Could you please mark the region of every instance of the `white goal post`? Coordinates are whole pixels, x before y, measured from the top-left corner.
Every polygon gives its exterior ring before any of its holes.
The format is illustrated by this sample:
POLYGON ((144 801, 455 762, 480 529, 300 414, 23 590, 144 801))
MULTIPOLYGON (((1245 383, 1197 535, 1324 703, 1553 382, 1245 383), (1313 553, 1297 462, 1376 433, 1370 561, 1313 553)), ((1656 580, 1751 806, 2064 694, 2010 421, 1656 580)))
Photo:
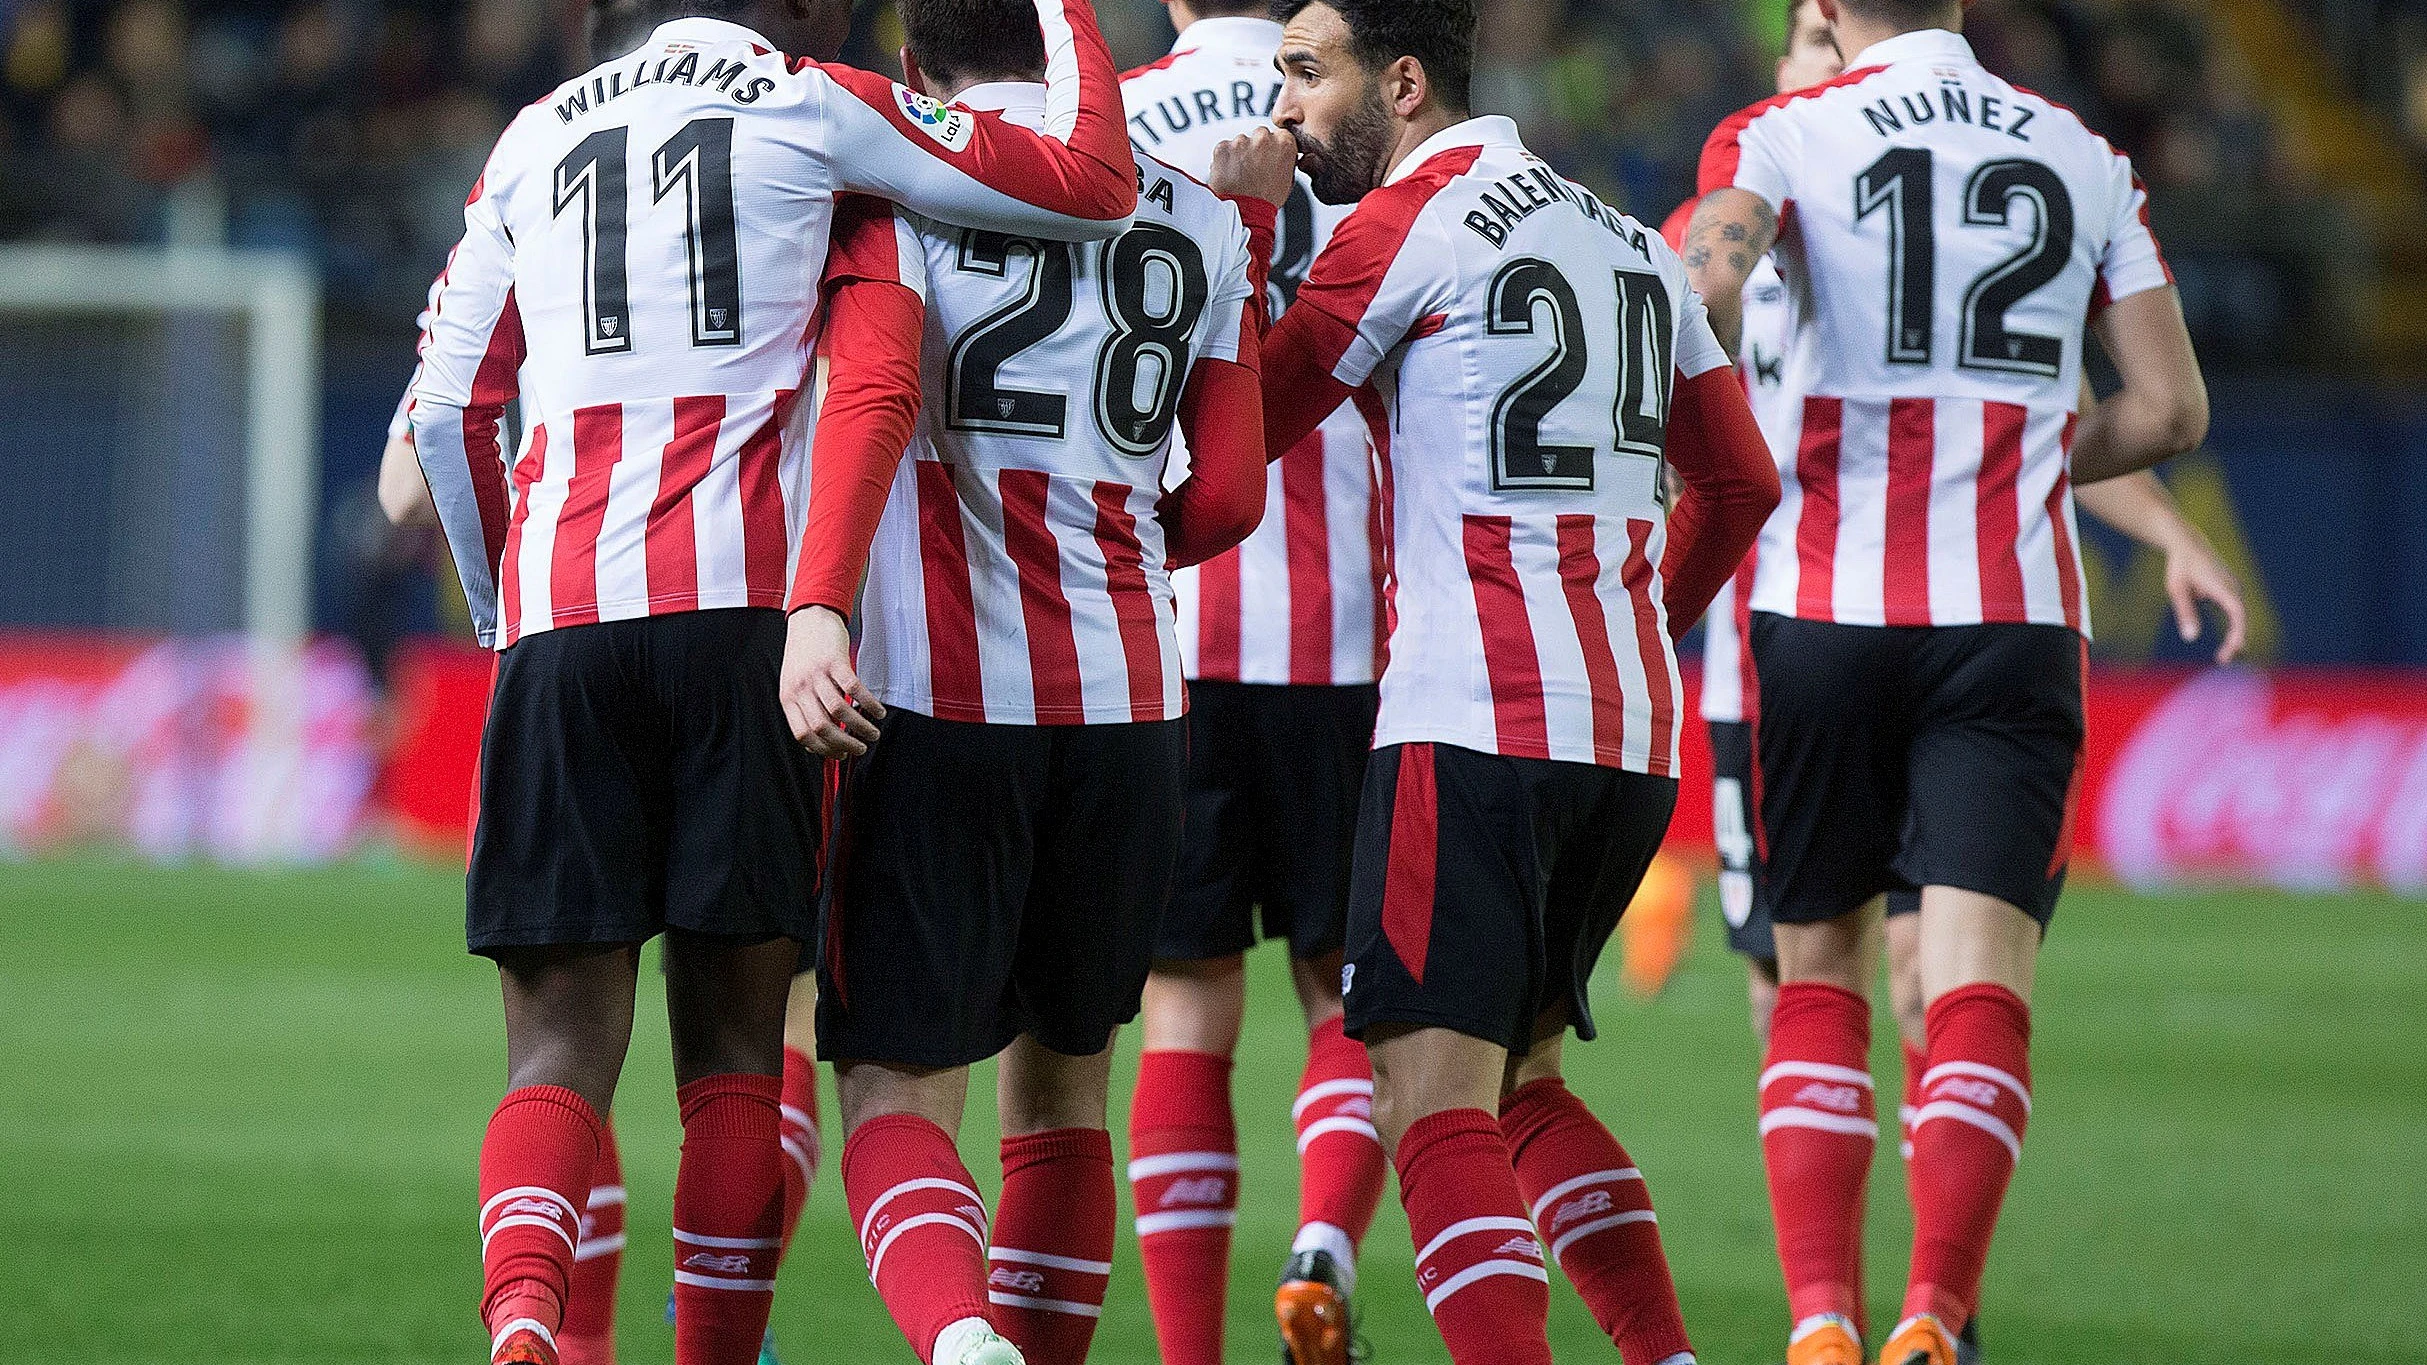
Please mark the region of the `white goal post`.
POLYGON ((248 632, 263 642, 291 648, 304 642, 312 623, 314 533, 320 492, 321 294, 316 271, 308 258, 297 252, 195 247, 116 247, 34 244, 0 244, 0 311, 37 315, 209 312, 239 316, 245 324, 245 545, 243 619, 248 632))

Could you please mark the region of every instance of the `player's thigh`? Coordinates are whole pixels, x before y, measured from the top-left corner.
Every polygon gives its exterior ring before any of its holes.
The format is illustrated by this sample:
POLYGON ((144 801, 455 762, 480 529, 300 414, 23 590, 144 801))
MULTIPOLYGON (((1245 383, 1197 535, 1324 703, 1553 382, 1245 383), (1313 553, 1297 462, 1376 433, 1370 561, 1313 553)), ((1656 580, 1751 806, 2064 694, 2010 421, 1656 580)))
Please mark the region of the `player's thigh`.
POLYGON ((1024 1032, 1055 1053, 1087 1057, 1107 1047, 1114 1031, 1137 1016, 1178 857, 1184 806, 1186 734, 1179 721, 1062 728, 1054 737, 1055 753, 1047 816, 1039 821, 1036 869, 1021 913, 1014 980, 1024 1032))
POLYGON ((1755 612, 1750 630, 1759 690, 1752 773, 1759 819, 1760 875, 1768 909, 1777 924, 1823 922, 1853 911, 1892 886, 1908 794, 1903 697, 1910 632, 1814 622, 1755 612))
POLYGON ((1597 1036, 1588 998, 1594 967, 1664 841, 1679 793, 1677 779, 1568 763, 1549 775, 1556 794, 1544 802, 1568 813, 1554 848, 1545 906, 1545 977, 1533 1042, 1565 1024, 1587 1041, 1597 1036))
POLYGON ((1265 938, 1288 938, 1293 958, 1303 961, 1326 956, 1341 949, 1361 796, 1375 729, 1379 693, 1371 686, 1289 686, 1260 689, 1269 695, 1256 765, 1257 889, 1265 938))
POLYGON ((1442 744, 1410 743, 1375 751, 1362 802, 1348 919, 1343 982, 1347 1032, 1363 1038, 1371 1028, 1444 1028, 1516 1053, 1528 1048, 1545 974, 1543 909, 1548 870, 1537 840, 1534 790, 1520 761, 1442 744))
POLYGON ((778 934, 812 945, 817 937, 817 882, 824 780, 822 765, 795 742, 777 697, 786 626, 782 612, 747 608, 696 612, 661 619, 667 628, 651 633, 648 671, 669 724, 671 804, 665 903, 668 926, 705 934, 748 939, 778 934))
POLYGON ((1927 685, 1917 706, 1910 764, 1913 800, 1897 871, 1909 886, 1949 886, 2006 901, 2045 926, 2053 915, 2068 860, 2073 805, 2083 751, 2082 645, 2078 635, 2056 626, 1994 625, 1932 631, 1919 670, 1927 685))
POLYGON ((467 940, 475 953, 554 945, 605 945, 643 942, 663 929, 666 831, 670 807, 665 777, 667 750, 662 717, 630 668, 632 638, 651 622, 617 622, 543 632, 523 639, 500 656, 484 731, 478 779, 479 811, 467 878, 467 940))
POLYGON ((755 938, 705 934, 673 927, 666 936, 665 951, 668 1014, 675 1078, 678 1086, 712 1075, 739 1073, 781 1076, 786 1011, 797 964, 797 945, 789 937, 755 938))
POLYGON ((1048 733, 1040 727, 953 722, 895 707, 881 724, 882 739, 846 768, 818 1002, 818 1045, 824 1060, 884 1062, 917 1067, 957 1067, 994 1055, 1021 1030, 1010 1000, 1020 914, 1032 875, 1037 816, 1045 801, 1048 733))
POLYGON ((1235 956, 1253 946, 1256 855, 1253 775, 1260 745, 1252 693, 1262 690, 1235 683, 1201 682, 1190 684, 1190 711, 1184 722, 1187 732, 1187 780, 1182 840, 1171 894, 1157 929, 1154 954, 1158 962, 1200 962, 1235 956))
POLYGON ((1713 804, 1715 841, 1720 863, 1718 880, 1719 900, 1728 943, 1733 951, 1757 963, 1766 963, 1774 976, 1777 953, 1771 921, 1761 892, 1754 827, 1759 815, 1753 802, 1753 728, 1749 723, 1713 721, 1708 724, 1713 766, 1713 804))

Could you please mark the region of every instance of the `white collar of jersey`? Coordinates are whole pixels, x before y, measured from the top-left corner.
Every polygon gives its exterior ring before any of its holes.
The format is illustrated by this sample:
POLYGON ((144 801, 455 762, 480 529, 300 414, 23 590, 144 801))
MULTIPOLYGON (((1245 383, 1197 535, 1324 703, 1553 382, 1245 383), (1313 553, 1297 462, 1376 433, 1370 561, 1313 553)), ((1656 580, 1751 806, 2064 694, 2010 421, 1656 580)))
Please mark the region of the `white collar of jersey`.
POLYGON ((1977 57, 1966 39, 1960 34, 1945 29, 1926 29, 1908 32, 1873 44, 1848 63, 1849 70, 1885 67, 1902 62, 1925 61, 1955 61, 1967 64, 1977 64, 1977 57))
POLYGON ((1172 51, 1179 52, 1218 46, 1226 48, 1257 49, 1267 53, 1277 51, 1284 26, 1266 19, 1242 15, 1200 18, 1180 33, 1172 51))
POLYGON ((1523 149, 1523 145, 1517 126, 1513 120, 1502 115, 1472 117, 1443 129, 1428 139, 1390 171, 1383 182, 1386 187, 1413 174, 1433 157, 1455 148, 1501 146, 1523 149))
POLYGON ((689 16, 665 22, 653 30, 647 46, 662 46, 664 42, 679 40, 707 43, 736 43, 753 45, 773 52, 776 48, 765 37, 743 25, 704 16, 689 16))
POLYGON ((994 112, 1004 115, 1007 121, 1017 126, 1042 128, 1047 108, 1047 89, 1042 83, 1023 81, 1000 82, 985 82, 969 86, 953 96, 949 103, 958 104, 980 112, 994 112))

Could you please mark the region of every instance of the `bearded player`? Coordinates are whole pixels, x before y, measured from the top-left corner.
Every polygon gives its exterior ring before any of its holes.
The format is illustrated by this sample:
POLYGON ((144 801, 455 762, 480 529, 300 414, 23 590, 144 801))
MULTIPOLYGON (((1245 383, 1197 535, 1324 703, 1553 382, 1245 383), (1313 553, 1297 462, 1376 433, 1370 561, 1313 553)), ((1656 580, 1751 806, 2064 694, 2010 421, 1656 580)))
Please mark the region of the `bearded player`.
MULTIPOLYGON (((1229 1079, 1246 1009, 1245 953, 1262 937, 1285 940, 1309 1039, 1292 1114, 1299 1157, 1298 1227, 1274 1299, 1285 1359, 1297 1365, 1342 1365, 1348 1354, 1357 1251, 1381 1196, 1387 1161, 1371 1122, 1372 1076, 1362 1048, 1342 1032, 1341 948, 1358 801, 1373 732, 1380 642, 1372 436, 1358 404, 1344 405, 1267 470, 1265 521, 1239 549, 1173 574, 1183 665, 1190 684, 1189 806, 1178 878, 1159 933, 1143 1011, 1144 1045, 1131 1115, 1131 1185, 1141 1252, 1160 1350, 1167 1365, 1220 1365, 1231 1242, 1241 1182, 1229 1079)), ((1133 146, 1202 179, 1221 140, 1268 125, 1281 85, 1272 61, 1283 33, 1264 0, 1167 0, 1178 38, 1170 55, 1123 78, 1133 146)), ((1282 210, 1270 295, 1284 309, 1344 209, 1318 204, 1302 180, 1282 210)))
POLYGON ((1694 620, 1734 568, 1775 499, 1776 477, 1735 379, 1668 245, 1530 155, 1508 119, 1472 117, 1468 105, 1475 9, 1469 0, 1288 0, 1276 121, 1295 135, 1318 197, 1355 204, 1272 336, 1265 379, 1268 449, 1283 453, 1370 380, 1391 416, 1383 495, 1392 629, 1353 874, 1343 983, 1349 1033, 1366 1043, 1375 1073, 1375 1123, 1397 1166, 1427 1306, 1458 1365, 1548 1363, 1546 1259, 1558 1261, 1630 1365, 1692 1360, 1641 1172, 1559 1078, 1563 1034, 1594 1035, 1586 990, 1591 969, 1663 837, 1674 804, 1679 695, 1668 622, 1694 620), (1672 515, 1661 503, 1665 468, 1673 463, 1684 485, 1672 515))
POLYGON ((2080 758, 2086 617, 2070 485, 2139 471, 2196 444, 2206 429, 2206 394, 2132 166, 2067 112, 1986 73, 1961 37, 1962 6, 1932 0, 1823 0, 1852 68, 1833 82, 1755 106, 1722 125, 1708 150, 1686 258, 1724 339, 1738 340, 1740 295, 1758 261, 1776 245, 1794 336, 1783 365, 1792 459, 1784 502, 1765 531, 1750 606, 1757 695, 1755 832, 1782 978, 1763 1078, 1763 1143, 1793 1324, 1788 1355, 1798 1365, 1850 1365, 1861 1358, 1860 1212, 1875 1126, 1861 910, 1879 893, 1917 891, 1927 1047, 1911 1132, 1916 1245, 1900 1323, 1882 1354, 1891 1365, 1949 1365, 1977 1301, 1981 1269, 2029 1112, 2028 999, 2038 948, 2061 888, 2080 758), (2124 380, 2117 396, 2081 407, 2084 318, 2090 318, 2124 380))

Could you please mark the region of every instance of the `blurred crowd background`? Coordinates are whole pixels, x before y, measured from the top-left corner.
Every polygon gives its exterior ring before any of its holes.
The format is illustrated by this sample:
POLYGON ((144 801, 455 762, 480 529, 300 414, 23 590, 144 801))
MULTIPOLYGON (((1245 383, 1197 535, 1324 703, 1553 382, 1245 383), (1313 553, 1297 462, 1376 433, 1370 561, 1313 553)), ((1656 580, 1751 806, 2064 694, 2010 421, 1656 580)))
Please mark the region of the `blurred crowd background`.
MULTIPOLYGON (((304 0, 285 4, 198 0, 8 0, 0 130, 0 238, 127 242, 202 240, 306 249, 321 263, 335 322, 390 326, 409 314, 460 226, 460 197, 507 117, 581 64, 580 0, 304 0)), ((2420 263, 2407 240, 2427 146, 2427 0, 1988 0, 1975 8, 1974 40, 1994 69, 2075 109, 2136 157, 2148 182, 2205 352, 2213 362, 2342 366, 2410 336, 2392 319, 2420 263)), ((1782 17, 1776 0, 1487 0, 1478 103, 1517 116, 1549 159, 1654 222, 1690 193, 1701 142, 1723 115, 1766 93, 1782 17)), ((1163 51, 1170 34, 1158 0, 1098 0, 1123 60, 1143 61, 1163 51)), ((888 3, 863 3, 851 57, 889 70, 896 27, 888 3)))

